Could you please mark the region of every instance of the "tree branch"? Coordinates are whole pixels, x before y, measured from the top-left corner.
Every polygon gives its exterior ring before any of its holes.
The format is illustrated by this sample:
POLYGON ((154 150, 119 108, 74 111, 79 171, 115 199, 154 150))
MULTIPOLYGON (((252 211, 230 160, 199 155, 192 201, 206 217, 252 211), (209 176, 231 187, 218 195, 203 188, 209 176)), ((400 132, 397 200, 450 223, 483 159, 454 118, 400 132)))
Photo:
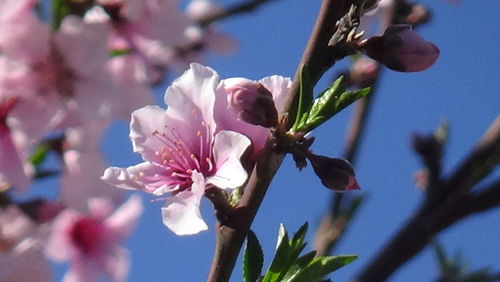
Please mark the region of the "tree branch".
MULTIPOLYGON (((273 140, 269 140, 250 177, 239 205, 232 217, 224 225, 217 223, 217 240, 215 254, 208 278, 209 282, 219 282, 228 281, 240 250, 247 233, 274 175, 281 164, 285 155, 274 152, 273 140)), ((325 71, 335 63, 335 59, 342 56, 333 52, 333 48, 328 46, 328 42, 335 31, 335 24, 338 19, 346 14, 352 1, 344 0, 324 0, 311 35, 298 68, 287 100, 286 107, 289 111, 289 120, 293 120, 296 113, 296 106, 299 89, 299 70, 303 64, 308 65, 312 79, 316 82, 325 71)))
POLYGON ((500 149, 500 116, 493 123, 476 145, 469 155, 447 179, 442 181, 440 186, 435 188, 448 192, 440 197, 427 197, 413 217, 408 221, 359 274, 355 281, 368 281, 372 282, 385 281, 392 273, 427 246, 435 235, 462 219, 477 212, 482 212, 487 209, 478 207, 478 205, 487 203, 490 207, 497 206, 499 200, 485 199, 500 194, 497 182, 490 188, 476 195, 469 191, 499 163, 500 149))

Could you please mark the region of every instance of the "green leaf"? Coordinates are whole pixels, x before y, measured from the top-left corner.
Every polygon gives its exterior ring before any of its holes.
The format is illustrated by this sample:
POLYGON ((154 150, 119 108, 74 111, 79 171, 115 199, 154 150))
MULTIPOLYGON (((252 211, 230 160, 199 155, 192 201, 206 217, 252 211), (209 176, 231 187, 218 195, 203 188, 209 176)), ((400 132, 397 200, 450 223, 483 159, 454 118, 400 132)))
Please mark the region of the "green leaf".
POLYGON ((308 227, 308 222, 305 222, 294 235, 291 241, 290 242, 291 247, 293 248, 297 248, 301 245, 304 244, 305 235, 306 235, 308 227))
POLYGON ((291 266, 289 270, 283 278, 282 281, 291 281, 302 272, 305 268, 314 258, 317 252, 316 251, 312 251, 295 260, 294 264, 291 266))
POLYGON ((66 0, 52 0, 52 26, 53 30, 57 30, 59 27, 64 17, 69 14, 70 10, 70 8, 66 0))
POLYGON ((314 129, 357 100, 367 95, 371 92, 371 88, 367 88, 350 91, 345 91, 345 85, 343 76, 340 76, 330 87, 322 92, 313 102, 307 114, 305 119, 301 119, 297 126, 292 130, 297 131, 308 132, 314 129))
POLYGON ((37 146, 36 146, 34 151, 32 155, 30 156, 29 161, 34 167, 36 167, 40 165, 45 159, 50 149, 48 145, 44 143, 42 143, 37 146))
POLYGON ((311 260, 305 268, 292 279, 286 282, 307 282, 316 281, 336 270, 350 263, 356 259, 358 255, 338 255, 340 256, 335 256, 317 257, 311 260))
POLYGON ((280 228, 278 238, 278 244, 277 248, 276 253, 270 266, 262 281, 263 282, 275 282, 280 281, 288 271, 292 265, 294 261, 299 255, 306 245, 303 241, 304 241, 305 232, 307 231, 307 222, 296 232, 292 240, 289 240, 287 232, 283 225, 280 225, 280 228))
POLYGON ((258 280, 260 276, 263 264, 263 254, 261 246, 255 234, 252 230, 249 230, 247 237, 247 243, 245 249, 243 260, 243 276, 245 282, 254 282, 258 280))
POLYGON ((314 101, 311 107, 310 111, 310 115, 313 116, 317 116, 321 114, 321 110, 325 107, 327 103, 331 103, 333 98, 337 97, 338 96, 343 92, 345 91, 344 77, 340 76, 339 78, 335 80, 329 88, 320 93, 320 95, 314 101))
POLYGON ((129 54, 132 51, 129 49, 114 49, 110 51, 109 55, 111 58, 120 56, 129 54))
POLYGON ((311 105, 313 98, 313 93, 314 83, 311 78, 310 74, 305 64, 302 64, 300 71, 300 82, 299 97, 298 106, 297 110, 296 117, 292 130, 300 125, 304 121, 307 119, 310 105, 311 105))

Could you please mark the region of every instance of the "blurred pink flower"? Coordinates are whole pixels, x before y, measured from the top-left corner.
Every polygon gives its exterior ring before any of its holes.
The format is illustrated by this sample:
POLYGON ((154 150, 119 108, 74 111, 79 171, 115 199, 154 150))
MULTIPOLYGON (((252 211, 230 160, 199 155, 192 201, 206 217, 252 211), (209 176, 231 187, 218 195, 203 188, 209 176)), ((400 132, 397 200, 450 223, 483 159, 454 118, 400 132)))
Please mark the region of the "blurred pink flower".
POLYGON ((70 269, 64 277, 64 282, 81 281, 91 282, 98 281, 100 276, 105 276, 111 281, 125 281, 129 267, 129 258, 128 251, 119 245, 130 234, 134 227, 136 222, 142 211, 142 206, 140 198, 136 196, 132 196, 121 206, 113 212, 113 205, 106 198, 95 198, 88 201, 90 214, 82 214, 70 209, 62 211, 54 220, 51 232, 46 248, 46 253, 49 258, 59 262, 69 260, 71 261, 70 269))
POLYGON ((0 281, 33 281, 36 277, 36 281, 45 282, 53 281, 50 266, 43 253, 39 238, 39 227, 29 218, 15 205, 11 205, 0 209, 0 281))
POLYGON ((31 168, 28 163, 24 159, 24 150, 15 144, 11 131, 7 123, 7 117, 16 105, 18 103, 18 99, 12 97, 2 101, 0 98, 0 178, 0 189, 3 186, 13 186, 18 189, 23 190, 28 187, 31 182, 31 168))
POLYGON ((168 106, 167 111, 157 106, 148 106, 133 112, 130 133, 134 151, 140 153, 145 161, 135 166, 124 168, 110 167, 104 172, 103 179, 111 184, 124 189, 137 189, 157 195, 172 194, 166 200, 166 205, 162 210, 164 224, 178 235, 194 234, 208 228, 200 215, 199 204, 208 183, 222 189, 238 188, 246 181, 247 173, 240 163, 240 158, 250 144, 248 138, 238 133, 217 128, 214 118, 214 108, 216 96, 227 98, 216 73, 212 69, 193 63, 190 69, 172 83, 165 93, 165 101, 168 106))
POLYGON ((96 1, 98 5, 85 14, 85 21, 106 23, 111 31, 111 35, 109 43, 111 49, 116 50, 125 50, 143 61, 144 72, 147 76, 149 81, 156 82, 166 68, 171 62, 176 47, 183 46, 189 42, 184 33, 186 29, 191 23, 190 19, 178 9, 179 0, 102 0, 96 1))

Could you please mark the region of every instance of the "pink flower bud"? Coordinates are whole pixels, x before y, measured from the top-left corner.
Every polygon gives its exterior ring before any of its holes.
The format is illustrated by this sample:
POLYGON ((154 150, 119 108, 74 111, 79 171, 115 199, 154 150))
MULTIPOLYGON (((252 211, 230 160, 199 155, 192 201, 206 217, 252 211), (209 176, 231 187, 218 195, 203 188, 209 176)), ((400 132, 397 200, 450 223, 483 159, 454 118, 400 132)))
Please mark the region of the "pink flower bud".
POLYGON ((337 158, 331 158, 310 153, 307 156, 311 163, 315 172, 320 179, 324 186, 337 192, 343 192, 350 190, 360 189, 360 188, 356 180, 354 171, 352 167, 349 162, 343 159, 337 158))
POLYGON ((360 43, 360 50, 370 57, 378 61, 393 70, 404 72, 416 72, 425 70, 435 63, 440 53, 439 48, 432 43, 427 41, 411 29, 411 25, 393 25, 386 29, 385 33, 381 36, 374 36, 360 43))
POLYGON ((271 127, 276 125, 278 120, 278 114, 274 104, 272 93, 261 84, 261 83, 243 78, 232 78, 224 81, 225 85, 224 86, 228 96, 227 96, 229 107, 243 120, 248 123, 265 127, 271 127))

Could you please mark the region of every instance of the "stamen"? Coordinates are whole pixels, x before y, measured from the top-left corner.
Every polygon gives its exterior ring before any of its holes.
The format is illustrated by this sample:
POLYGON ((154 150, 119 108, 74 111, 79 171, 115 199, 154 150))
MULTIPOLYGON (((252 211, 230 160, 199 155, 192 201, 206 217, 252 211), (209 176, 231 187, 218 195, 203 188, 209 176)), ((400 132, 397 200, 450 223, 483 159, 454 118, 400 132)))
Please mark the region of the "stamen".
POLYGON ((208 168, 209 173, 211 170, 212 172, 213 166, 211 159, 207 157, 206 159, 205 159, 209 166, 209 170, 208 168))

